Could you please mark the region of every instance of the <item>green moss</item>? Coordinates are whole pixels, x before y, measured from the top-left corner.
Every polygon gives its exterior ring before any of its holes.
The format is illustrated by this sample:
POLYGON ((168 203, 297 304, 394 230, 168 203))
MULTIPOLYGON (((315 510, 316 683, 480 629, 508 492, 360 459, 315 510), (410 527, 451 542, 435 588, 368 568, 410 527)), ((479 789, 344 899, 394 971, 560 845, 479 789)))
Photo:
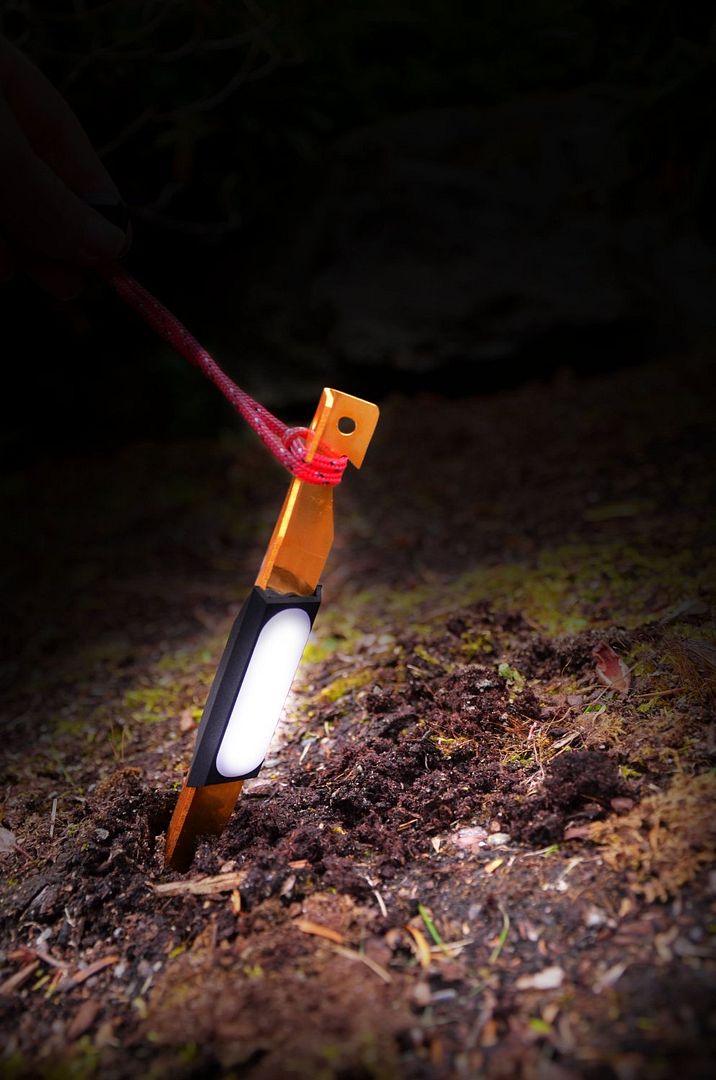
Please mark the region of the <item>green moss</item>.
POLYGON ((525 680, 523 676, 515 668, 504 662, 499 664, 498 670, 498 674, 503 678, 519 693, 524 688, 525 680))
POLYGON ((370 668, 365 668, 355 673, 337 678, 327 686, 320 691, 319 696, 323 701, 335 702, 339 700, 351 691, 363 687, 374 678, 374 672, 370 668))
MULTIPOLYGON (((467 569, 464 574, 450 580, 422 585, 411 590, 396 590, 381 586, 355 592, 347 605, 351 633, 358 625, 364 632, 410 619, 410 629, 418 634, 430 628, 431 611, 442 614, 452 606, 454 611, 484 599, 499 609, 518 609, 547 634, 574 634, 586 628, 618 624, 631 628, 660 617, 687 594, 716 599, 716 548, 692 550, 688 546, 669 554, 652 542, 641 545, 611 542, 570 544, 541 550, 532 561, 487 564, 467 569)), ((488 636, 466 641, 466 653, 487 650, 493 644, 488 636)))
POLYGON ((176 712, 180 705, 181 695, 174 686, 167 687, 151 685, 132 689, 125 694, 122 700, 122 709, 128 712, 132 720, 143 722, 153 722, 164 719, 169 715, 176 712))
POLYGON ((429 740, 442 754, 449 758, 453 754, 460 749, 467 747, 473 748, 476 755, 480 752, 478 745, 475 741, 465 737, 450 737, 437 734, 430 734, 429 740))
POLYGON ((180 649, 165 655, 152 667, 144 678, 142 685, 135 686, 125 693, 119 705, 123 718, 138 722, 155 722, 177 714, 186 708, 190 708, 195 719, 201 715, 200 702, 204 701, 208 687, 212 681, 223 641, 223 635, 210 645, 203 643, 198 647, 180 649))
POLYGON ((194 673, 205 665, 215 664, 220 654, 226 635, 221 634, 212 639, 210 643, 203 643, 199 648, 183 648, 167 654, 156 663, 154 670, 161 673, 169 673, 173 675, 194 673))
POLYGON ((495 653, 495 646, 493 642, 492 636, 487 630, 479 633, 473 634, 466 632, 461 636, 462 643, 461 648, 461 653, 464 659, 469 661, 483 655, 489 655, 495 653))
POLYGON ((534 1017, 529 1020, 529 1028, 538 1035, 549 1035, 552 1033, 553 1029, 551 1024, 539 1017, 534 1017))
POLYGON ((444 661, 430 653, 426 647, 421 644, 417 644, 413 650, 416 657, 435 667, 444 668, 444 661))
POLYGON ((505 756, 504 763, 514 765, 520 768, 533 768, 535 764, 533 755, 528 751, 515 751, 505 756))
POLYGON ((85 716, 79 715, 57 717, 53 722, 53 728, 56 733, 60 735, 81 736, 85 740, 90 742, 93 741, 97 734, 96 727, 90 724, 85 716))
POLYGON ((302 663, 317 663, 322 661, 332 654, 340 647, 344 645, 343 641, 340 638, 329 635, 315 640, 308 641, 302 657, 302 663))

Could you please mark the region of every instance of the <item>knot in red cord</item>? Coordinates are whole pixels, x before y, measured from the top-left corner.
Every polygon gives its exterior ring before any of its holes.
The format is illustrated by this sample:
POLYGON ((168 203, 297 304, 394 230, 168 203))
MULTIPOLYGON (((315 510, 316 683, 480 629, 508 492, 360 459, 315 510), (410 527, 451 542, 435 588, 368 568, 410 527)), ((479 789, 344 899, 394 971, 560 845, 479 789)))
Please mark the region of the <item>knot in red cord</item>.
POLYGON ((314 432, 304 426, 296 428, 287 428, 282 437, 284 446, 292 460, 290 471, 300 479, 315 483, 337 485, 341 480, 349 459, 344 455, 336 456, 321 442, 310 462, 306 461, 307 448, 314 432))
POLYGON ((201 370, 214 384, 259 436, 274 458, 298 479, 313 484, 334 486, 340 483, 347 464, 347 457, 335 454, 321 442, 310 461, 306 461, 307 446, 312 434, 308 428, 290 428, 230 379, 211 356, 168 309, 138 282, 116 264, 104 271, 104 275, 119 297, 144 319, 147 324, 182 356, 201 370))

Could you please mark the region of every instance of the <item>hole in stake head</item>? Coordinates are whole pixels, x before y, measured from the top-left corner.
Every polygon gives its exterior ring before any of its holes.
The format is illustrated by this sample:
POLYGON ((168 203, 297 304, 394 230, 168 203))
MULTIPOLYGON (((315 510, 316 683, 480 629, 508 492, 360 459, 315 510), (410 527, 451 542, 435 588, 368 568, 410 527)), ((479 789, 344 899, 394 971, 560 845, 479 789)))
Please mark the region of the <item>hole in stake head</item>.
POLYGON ((356 429, 356 422, 352 417, 346 416, 338 418, 337 427, 339 432, 344 435, 350 435, 354 433, 356 429))

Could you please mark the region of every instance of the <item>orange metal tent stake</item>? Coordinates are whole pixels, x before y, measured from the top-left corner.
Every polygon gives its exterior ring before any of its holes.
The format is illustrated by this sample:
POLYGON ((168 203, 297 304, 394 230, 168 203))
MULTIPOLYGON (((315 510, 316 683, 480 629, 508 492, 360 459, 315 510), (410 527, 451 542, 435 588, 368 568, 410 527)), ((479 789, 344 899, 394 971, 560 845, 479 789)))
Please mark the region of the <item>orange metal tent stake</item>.
MULTIPOLYGON (((254 738, 250 701, 256 702, 257 663, 251 649, 261 642, 264 649, 279 641, 300 642, 300 632, 307 634, 320 598, 319 581, 333 542, 333 489, 293 478, 256 580, 254 591, 232 633, 204 711, 190 774, 182 789, 167 832, 166 863, 180 872, 189 868, 199 836, 220 834, 229 820, 246 777, 255 775, 260 765, 242 776, 231 776, 231 766, 221 763, 240 759, 235 740, 254 738), (275 629, 282 620, 281 635, 265 636, 269 623, 275 629), (189 784, 194 774, 209 778, 213 782, 189 784), (296 639, 293 623, 302 623, 296 639)), ((314 436, 305 456, 310 460, 321 443, 335 453, 344 455, 359 469, 378 422, 378 406, 345 393, 325 388, 310 428, 314 436)), ((280 668, 281 658, 276 656, 276 665, 280 668)))

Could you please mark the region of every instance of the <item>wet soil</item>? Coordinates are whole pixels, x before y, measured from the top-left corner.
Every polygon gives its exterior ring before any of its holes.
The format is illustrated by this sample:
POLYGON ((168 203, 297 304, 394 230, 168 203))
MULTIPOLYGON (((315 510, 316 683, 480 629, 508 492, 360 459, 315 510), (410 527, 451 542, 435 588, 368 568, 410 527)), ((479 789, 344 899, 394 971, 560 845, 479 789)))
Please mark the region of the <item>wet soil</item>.
POLYGON ((6 558, 17 596, 10 628, 25 645, 6 670, 0 907, 0 1017, 3 1076, 330 1078, 535 1077, 544 1080, 706 1077, 713 1061, 716 899, 713 761, 716 750, 710 453, 712 402, 701 363, 684 359, 681 364, 461 402, 388 402, 374 459, 337 494, 337 548, 326 578, 326 601, 281 730, 260 777, 249 783, 222 837, 202 840, 190 871, 178 875, 163 866, 163 839, 221 647, 279 503, 281 483, 247 443, 132 448, 100 461, 58 463, 15 478, 5 495, 19 516, 6 558), (433 470, 416 470, 411 448, 428 424, 433 433, 433 470), (600 678, 595 650, 625 664, 627 687, 600 678))

